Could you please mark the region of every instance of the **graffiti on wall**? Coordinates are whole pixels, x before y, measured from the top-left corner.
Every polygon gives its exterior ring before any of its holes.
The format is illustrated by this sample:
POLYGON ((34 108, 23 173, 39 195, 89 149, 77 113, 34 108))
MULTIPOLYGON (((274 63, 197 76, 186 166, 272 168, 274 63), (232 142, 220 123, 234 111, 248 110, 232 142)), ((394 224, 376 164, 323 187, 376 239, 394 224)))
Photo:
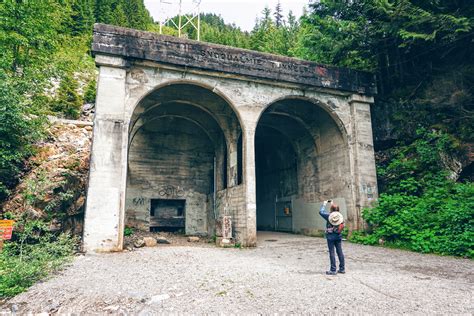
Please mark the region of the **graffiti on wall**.
POLYGON ((158 193, 160 197, 172 198, 176 198, 183 197, 185 194, 184 190, 178 186, 168 185, 164 185, 159 188, 158 193))
POLYGON ((134 199, 133 197, 132 203, 136 206, 143 206, 145 202, 145 199, 142 197, 135 197, 134 199))

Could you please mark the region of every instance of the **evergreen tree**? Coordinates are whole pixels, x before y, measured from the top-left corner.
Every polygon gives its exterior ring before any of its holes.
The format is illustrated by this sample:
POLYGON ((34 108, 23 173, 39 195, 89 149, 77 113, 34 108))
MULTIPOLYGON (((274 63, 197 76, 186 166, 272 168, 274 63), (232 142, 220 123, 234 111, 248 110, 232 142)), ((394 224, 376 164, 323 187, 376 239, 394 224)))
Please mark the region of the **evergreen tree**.
POLYGON ((94 13, 94 9, 95 5, 94 0, 73 0, 71 7, 71 34, 74 35, 87 34, 91 33, 95 19, 94 13))
POLYGON ((77 119, 80 115, 83 101, 77 92, 78 87, 78 83, 71 74, 66 74, 62 79, 58 91, 57 98, 53 105, 52 110, 64 114, 66 118, 77 119))
POLYGON ((114 10, 112 15, 113 17, 112 23, 115 25, 127 27, 129 26, 128 18, 125 12, 121 3, 118 3, 114 10))
POLYGON ((59 4, 53 0, 33 0, 29 1, 3 1, 0 5, 0 67, 4 69, 8 69, 14 72, 15 74, 24 76, 29 69, 31 65, 39 66, 40 63, 44 63, 54 50, 57 43, 57 39, 63 17, 59 4))
POLYGON ((112 24, 114 21, 114 15, 113 8, 114 8, 117 1, 118 0, 95 0, 95 21, 98 23, 112 24))
POLYGON ((20 93, 16 86, 15 82, 7 76, 6 72, 0 69, 0 201, 4 199, 10 191, 7 190, 13 186, 16 182, 24 159, 30 155, 33 151, 32 144, 40 138, 42 130, 41 128, 41 120, 35 117, 28 116, 28 102, 25 96, 20 93))
POLYGON ((276 5, 274 14, 275 20, 275 24, 277 28, 278 28, 282 27, 284 23, 283 18, 282 9, 280 1, 278 1, 277 5, 276 5))
MULTIPOLYGON (((144 30, 147 30, 150 24, 153 22, 148 11, 145 7, 143 0, 121 0, 118 4, 122 7, 126 17, 127 17, 127 22, 126 26, 132 28, 144 30)), ((117 21, 114 22, 117 23, 117 21)))

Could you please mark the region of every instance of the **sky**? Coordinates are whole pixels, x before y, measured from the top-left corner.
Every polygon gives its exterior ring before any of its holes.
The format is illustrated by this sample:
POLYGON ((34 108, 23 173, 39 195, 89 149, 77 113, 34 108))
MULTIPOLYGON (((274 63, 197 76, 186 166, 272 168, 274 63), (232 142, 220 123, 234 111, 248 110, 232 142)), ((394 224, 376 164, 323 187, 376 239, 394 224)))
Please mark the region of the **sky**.
MULTIPOLYGON (((200 10, 204 13, 214 13, 222 16, 225 22, 230 24, 234 23, 244 31, 251 31, 255 23, 256 16, 260 16, 266 5, 273 11, 279 0, 201 0, 200 10)), ((155 20, 159 21, 161 17, 165 16, 165 11, 170 16, 174 16, 178 14, 178 6, 179 0, 144 0, 145 5, 155 20), (170 4, 161 4, 165 2, 170 4)), ((283 11, 283 15, 286 17, 290 9, 297 18, 301 16, 304 6, 308 4, 310 0, 280 0, 283 11)), ((193 7, 193 0, 182 0, 184 11, 192 11, 193 7)))

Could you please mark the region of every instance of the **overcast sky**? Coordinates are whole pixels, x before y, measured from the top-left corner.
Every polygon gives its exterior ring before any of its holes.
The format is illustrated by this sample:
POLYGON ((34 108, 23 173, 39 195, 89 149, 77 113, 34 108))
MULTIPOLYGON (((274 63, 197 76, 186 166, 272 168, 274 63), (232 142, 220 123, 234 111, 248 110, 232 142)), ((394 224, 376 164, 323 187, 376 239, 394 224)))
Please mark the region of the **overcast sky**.
MULTIPOLYGON (((256 17, 261 15, 262 10, 267 6, 273 10, 279 0, 201 0, 201 12, 206 13, 214 13, 222 16, 226 23, 234 23, 242 29, 248 31, 252 30, 256 17)), ((178 12, 178 6, 179 0, 143 0, 146 6, 156 21, 160 20, 160 17, 164 16, 165 12, 170 16, 175 16, 178 12), (170 3, 172 4, 161 4, 160 6, 161 1, 170 3)), ((285 18, 290 9, 296 17, 300 17, 304 6, 308 4, 310 0, 280 0, 285 18)), ((192 10, 192 0, 182 0, 184 11, 192 10)))

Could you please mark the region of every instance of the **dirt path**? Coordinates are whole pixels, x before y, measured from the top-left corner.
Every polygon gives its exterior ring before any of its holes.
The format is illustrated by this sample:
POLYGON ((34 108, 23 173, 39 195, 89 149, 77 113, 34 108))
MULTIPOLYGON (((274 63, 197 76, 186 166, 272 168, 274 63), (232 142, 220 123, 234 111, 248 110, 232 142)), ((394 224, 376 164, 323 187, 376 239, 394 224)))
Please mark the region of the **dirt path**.
POLYGON ((191 246, 161 245, 155 248, 144 248, 131 252, 77 257, 69 267, 53 278, 34 287, 4 304, 2 311, 33 312, 64 313, 128 313, 132 314, 165 313, 300 313, 304 312, 325 313, 351 313, 468 314, 474 313, 472 294, 474 289, 474 261, 344 243, 347 265, 347 275, 325 276, 328 263, 328 258, 324 239, 276 233, 259 233, 259 247, 255 249, 221 249, 202 244, 191 246))

